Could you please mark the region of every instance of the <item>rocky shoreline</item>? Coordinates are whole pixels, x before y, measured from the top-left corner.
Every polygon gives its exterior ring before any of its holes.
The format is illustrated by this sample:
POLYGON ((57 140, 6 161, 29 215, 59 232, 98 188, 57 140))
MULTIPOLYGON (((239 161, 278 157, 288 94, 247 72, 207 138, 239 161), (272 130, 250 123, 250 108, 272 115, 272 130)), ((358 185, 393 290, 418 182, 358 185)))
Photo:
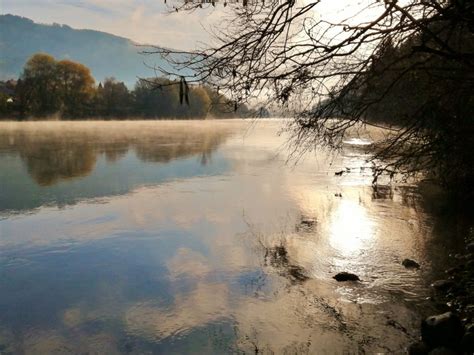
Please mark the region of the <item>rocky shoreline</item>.
POLYGON ((420 332, 420 341, 413 344, 408 348, 408 355, 425 355, 474 354, 474 237, 472 231, 466 239, 466 245, 465 252, 461 254, 451 255, 453 261, 451 267, 446 270, 446 278, 432 283, 434 296, 430 298, 435 303, 440 312, 427 318, 422 321, 420 332))

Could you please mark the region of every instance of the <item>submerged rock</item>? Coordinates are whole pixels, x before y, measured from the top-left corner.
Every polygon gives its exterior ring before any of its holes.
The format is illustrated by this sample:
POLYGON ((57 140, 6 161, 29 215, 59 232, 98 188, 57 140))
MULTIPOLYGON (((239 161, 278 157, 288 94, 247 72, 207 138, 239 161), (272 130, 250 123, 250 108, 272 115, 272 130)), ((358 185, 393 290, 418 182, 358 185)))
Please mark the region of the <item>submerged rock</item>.
POLYGON ((407 258, 402 261, 402 265, 407 268, 420 268, 420 264, 413 260, 407 258))
POLYGON ((333 277, 333 278, 339 282, 346 281, 360 281, 360 279, 357 275, 347 272, 341 272, 337 274, 333 277))
POLYGON ((451 312, 447 312, 442 314, 429 317, 422 322, 421 331, 422 339, 430 348, 445 347, 452 348, 458 346, 463 336, 464 330, 461 321, 458 316, 451 312))

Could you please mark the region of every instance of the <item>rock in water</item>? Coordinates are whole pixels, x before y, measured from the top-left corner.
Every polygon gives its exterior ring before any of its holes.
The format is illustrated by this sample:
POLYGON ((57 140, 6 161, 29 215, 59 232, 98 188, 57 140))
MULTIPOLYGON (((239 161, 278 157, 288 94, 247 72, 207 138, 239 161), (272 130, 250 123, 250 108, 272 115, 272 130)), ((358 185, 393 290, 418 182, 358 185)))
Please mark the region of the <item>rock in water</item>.
POLYGON ((420 264, 413 260, 407 258, 402 261, 402 265, 407 268, 420 268, 420 264))
POLYGON ((341 272, 339 273, 333 277, 333 278, 339 282, 346 281, 360 281, 359 277, 357 275, 347 272, 341 272))
POLYGON ((451 312, 447 312, 442 314, 429 317, 422 322, 421 333, 423 342, 427 344, 430 348, 445 347, 453 348, 460 344, 464 330, 461 321, 458 316, 451 312))

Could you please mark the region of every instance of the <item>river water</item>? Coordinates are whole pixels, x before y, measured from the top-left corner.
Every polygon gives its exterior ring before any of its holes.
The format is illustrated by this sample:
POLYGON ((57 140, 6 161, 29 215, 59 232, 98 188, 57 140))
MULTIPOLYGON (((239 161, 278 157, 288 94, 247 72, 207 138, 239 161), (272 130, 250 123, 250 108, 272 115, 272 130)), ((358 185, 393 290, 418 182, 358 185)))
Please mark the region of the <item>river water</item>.
POLYGON ((374 191, 365 148, 371 137, 349 137, 339 155, 320 150, 288 162, 285 134, 279 135, 283 121, 178 121, 172 122, 90 122, 0 123, 0 354, 35 354, 260 353, 399 353, 419 335, 419 321, 433 310, 429 284, 441 274, 449 252, 456 250, 457 221, 443 210, 440 196, 409 184, 385 185, 374 191), (331 277, 342 270, 358 274, 362 282, 338 283, 331 277), (422 265, 420 270, 406 270, 400 263, 405 258, 413 258, 422 265), (340 178, 333 173, 345 170, 340 178))

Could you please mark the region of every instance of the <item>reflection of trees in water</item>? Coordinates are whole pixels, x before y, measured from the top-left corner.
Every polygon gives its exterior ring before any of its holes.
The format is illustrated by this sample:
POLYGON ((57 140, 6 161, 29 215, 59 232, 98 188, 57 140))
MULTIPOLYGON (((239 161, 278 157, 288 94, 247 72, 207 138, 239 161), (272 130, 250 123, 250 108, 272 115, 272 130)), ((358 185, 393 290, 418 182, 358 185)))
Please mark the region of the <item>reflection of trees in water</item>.
POLYGON ((4 130, 0 135, 0 151, 18 153, 26 165, 30 176, 40 185, 47 186, 55 184, 62 180, 87 176, 94 170, 99 155, 103 154, 108 162, 114 162, 125 156, 130 149, 135 150, 137 157, 143 161, 157 163, 166 163, 176 159, 200 155, 200 164, 205 165, 210 161, 213 152, 228 136, 231 131, 224 129, 194 128, 188 129, 180 127, 173 129, 154 129, 147 131, 143 131, 136 129, 129 130, 125 128, 119 132, 101 129, 96 131, 88 130, 45 129, 41 130, 28 129, 4 130))
POLYGON ((86 176, 91 173, 95 166, 96 162, 96 154, 90 147, 73 144, 53 142, 47 146, 37 146, 27 143, 24 148, 20 150, 20 155, 26 164, 28 172, 39 185, 46 186, 53 185, 60 180, 86 176))
POLYGON ((197 155, 201 156, 200 161, 202 165, 207 165, 211 158, 213 152, 222 142, 226 138, 219 134, 198 134, 191 132, 183 132, 178 135, 170 136, 161 136, 158 140, 154 137, 150 137, 147 141, 136 142, 134 146, 137 156, 144 161, 166 163, 177 158, 182 158, 197 155))

